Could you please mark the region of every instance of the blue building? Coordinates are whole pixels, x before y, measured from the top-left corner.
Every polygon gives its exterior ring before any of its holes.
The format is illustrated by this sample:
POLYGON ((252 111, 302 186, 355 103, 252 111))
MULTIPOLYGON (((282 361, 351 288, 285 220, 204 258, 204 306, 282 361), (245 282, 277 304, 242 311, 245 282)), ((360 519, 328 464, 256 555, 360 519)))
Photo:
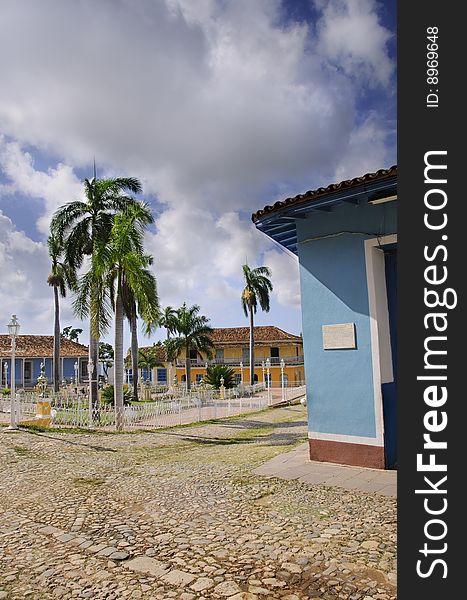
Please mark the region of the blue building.
MULTIPOLYGON (((45 367, 45 371, 49 384, 53 384, 53 336, 35 335, 20 335, 16 338, 15 367, 15 380, 17 388, 25 388, 34 387, 40 374, 40 366, 42 362, 45 367)), ((61 337, 60 382, 65 379, 70 382, 75 380, 75 369, 77 369, 79 384, 88 381, 88 347, 61 337)), ((0 335, 0 343, 1 387, 11 387, 11 340, 8 335, 0 335)))
POLYGON ((397 168, 395 166, 279 201, 255 213, 252 217, 256 227, 291 252, 299 256, 305 369, 307 389, 310 459, 381 468, 395 468, 397 464, 396 431, 396 283, 397 261, 397 168))

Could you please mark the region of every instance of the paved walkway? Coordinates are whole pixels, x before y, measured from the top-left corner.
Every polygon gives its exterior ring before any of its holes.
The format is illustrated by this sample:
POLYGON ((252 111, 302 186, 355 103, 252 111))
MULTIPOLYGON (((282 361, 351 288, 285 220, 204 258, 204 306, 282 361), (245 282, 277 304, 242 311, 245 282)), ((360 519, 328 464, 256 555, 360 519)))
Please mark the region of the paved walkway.
POLYGON ((275 457, 253 471, 256 474, 277 477, 290 480, 297 480, 308 483, 335 486, 351 490, 358 490, 371 493, 373 492, 395 498, 397 494, 397 472, 342 465, 326 462, 310 461, 308 451, 308 444, 304 443, 293 450, 275 457))

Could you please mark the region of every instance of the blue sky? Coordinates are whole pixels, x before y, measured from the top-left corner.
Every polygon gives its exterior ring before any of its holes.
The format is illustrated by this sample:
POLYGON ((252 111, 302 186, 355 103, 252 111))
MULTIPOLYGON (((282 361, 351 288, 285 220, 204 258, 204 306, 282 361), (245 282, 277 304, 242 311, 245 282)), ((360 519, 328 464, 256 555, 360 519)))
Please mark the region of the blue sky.
MULTIPOLYGON (((24 333, 52 333, 53 295, 46 283, 49 265, 45 243, 51 216, 58 206, 80 196, 82 177, 91 176, 93 157, 97 158, 98 176, 131 175, 141 178, 145 197, 151 204, 157 222, 145 241, 153 256, 161 304, 178 306, 184 301, 199 304, 214 326, 247 326, 240 306, 241 264, 267 264, 272 269, 274 289, 270 314, 258 313, 257 324, 274 324, 296 334, 301 331, 300 299, 297 262, 251 226, 251 213, 279 199, 396 163, 395 3, 369 0, 120 0, 42 0, 6 0, 0 4, 0 66, 2 74, 2 94, 0 98, 0 323, 7 323, 12 312, 18 314, 24 333)), ((70 324, 88 329, 73 316, 69 298, 62 303, 62 327, 70 324)))

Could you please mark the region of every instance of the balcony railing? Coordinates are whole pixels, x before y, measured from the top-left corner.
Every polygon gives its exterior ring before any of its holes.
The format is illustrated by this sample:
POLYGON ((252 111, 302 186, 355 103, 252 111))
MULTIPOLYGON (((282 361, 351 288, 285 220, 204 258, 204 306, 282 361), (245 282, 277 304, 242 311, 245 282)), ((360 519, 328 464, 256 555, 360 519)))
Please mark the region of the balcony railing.
MULTIPOLYGON (((206 363, 209 365, 215 365, 240 366, 240 362, 242 362, 244 367, 249 367, 249 359, 235 358, 215 358, 210 360, 196 359, 190 359, 191 365, 193 367, 205 367, 206 363)), ((290 356, 288 357, 270 357, 267 359, 261 358, 255 358, 255 366, 260 367, 269 359, 271 366, 280 366, 281 360, 284 360, 285 366, 298 365, 303 365, 304 361, 304 356, 290 356)), ((177 359, 176 366, 181 367, 185 367, 185 359, 177 359)))

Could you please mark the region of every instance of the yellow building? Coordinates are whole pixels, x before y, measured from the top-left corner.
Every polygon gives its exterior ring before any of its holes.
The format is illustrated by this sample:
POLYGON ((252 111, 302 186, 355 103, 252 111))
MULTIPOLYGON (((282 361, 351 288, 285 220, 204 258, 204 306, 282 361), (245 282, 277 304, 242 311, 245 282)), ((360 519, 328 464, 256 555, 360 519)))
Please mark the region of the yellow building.
MULTIPOLYGON (((284 386, 291 386, 304 382, 303 337, 288 333, 275 326, 258 326, 254 329, 255 345, 255 382, 266 382, 268 375, 272 387, 279 387, 281 383, 281 375, 282 369, 284 374, 284 386)), ((215 328, 212 335, 214 346, 214 354, 210 359, 205 355, 200 356, 193 352, 191 359, 191 380, 193 384, 205 378, 207 366, 217 364, 227 365, 234 369, 237 383, 249 384, 249 327, 236 327, 234 328, 215 328)), ((163 355, 161 346, 156 346, 158 355, 163 363, 163 367, 154 369, 152 375, 152 382, 165 383, 176 376, 179 383, 185 381, 185 358, 179 357, 172 366, 168 363, 163 355)))

